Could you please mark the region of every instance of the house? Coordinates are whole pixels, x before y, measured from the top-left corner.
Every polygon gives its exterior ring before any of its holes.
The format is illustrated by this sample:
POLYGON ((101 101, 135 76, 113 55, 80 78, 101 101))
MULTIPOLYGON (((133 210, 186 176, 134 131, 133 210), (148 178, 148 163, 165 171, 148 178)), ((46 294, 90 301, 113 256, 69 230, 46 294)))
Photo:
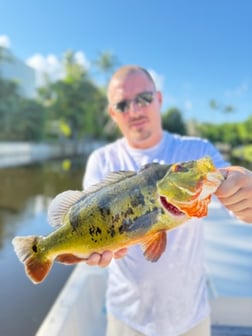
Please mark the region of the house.
POLYGON ((8 50, 2 47, 2 51, 0 61, 0 76, 5 79, 13 79, 17 81, 19 85, 20 90, 20 94, 27 98, 33 98, 36 93, 36 84, 35 71, 30 66, 26 65, 23 61, 19 59, 8 50))

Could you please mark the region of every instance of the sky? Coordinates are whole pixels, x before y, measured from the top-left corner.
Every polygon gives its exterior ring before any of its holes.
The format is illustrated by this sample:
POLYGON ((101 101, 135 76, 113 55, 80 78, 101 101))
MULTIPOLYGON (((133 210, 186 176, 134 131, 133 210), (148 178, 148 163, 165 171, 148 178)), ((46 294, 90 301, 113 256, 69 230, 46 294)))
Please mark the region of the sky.
POLYGON ((163 93, 163 112, 172 107, 179 108, 185 119, 195 119, 199 121, 222 122, 237 122, 246 120, 252 113, 252 0, 154 0, 129 0, 125 1, 111 0, 49 0, 38 1, 30 0, 0 0, 0 45, 7 47, 19 58, 35 69, 39 80, 41 72, 46 70, 52 78, 60 78, 62 74, 61 58, 68 49, 74 51, 77 61, 88 67, 97 59, 100 53, 105 51, 113 54, 121 64, 138 64, 148 69, 156 80, 158 87, 163 93), (220 109, 212 110, 209 103, 214 98, 220 109), (224 113, 223 109, 230 105, 234 107, 233 113, 224 113))

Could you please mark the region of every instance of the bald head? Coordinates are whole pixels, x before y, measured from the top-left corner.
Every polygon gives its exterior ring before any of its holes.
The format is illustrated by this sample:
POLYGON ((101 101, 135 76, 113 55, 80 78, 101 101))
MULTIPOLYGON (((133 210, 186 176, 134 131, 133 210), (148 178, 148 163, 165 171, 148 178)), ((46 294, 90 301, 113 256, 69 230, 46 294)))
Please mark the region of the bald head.
POLYGON ((128 65, 120 68, 114 73, 108 85, 108 89, 107 92, 108 96, 108 100, 110 100, 110 96, 112 87, 119 81, 121 81, 125 80, 132 75, 134 75, 140 73, 144 74, 151 83, 153 85, 153 89, 156 90, 155 84, 153 79, 150 74, 146 69, 136 65, 128 65))

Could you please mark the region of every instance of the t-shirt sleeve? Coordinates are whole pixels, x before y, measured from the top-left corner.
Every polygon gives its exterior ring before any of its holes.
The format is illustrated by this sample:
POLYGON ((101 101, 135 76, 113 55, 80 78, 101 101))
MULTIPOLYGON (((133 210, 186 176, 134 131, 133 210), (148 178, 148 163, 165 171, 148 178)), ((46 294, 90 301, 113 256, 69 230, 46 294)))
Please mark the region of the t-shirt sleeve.
POLYGON ((216 167, 221 168, 225 167, 230 166, 230 163, 224 159, 221 153, 220 152, 211 142, 207 141, 208 145, 209 154, 213 161, 216 167))
POLYGON ((88 188, 88 187, 97 183, 101 181, 104 177, 103 163, 102 157, 99 152, 97 150, 90 154, 90 155, 87 161, 83 178, 82 182, 82 186, 84 190, 88 188))

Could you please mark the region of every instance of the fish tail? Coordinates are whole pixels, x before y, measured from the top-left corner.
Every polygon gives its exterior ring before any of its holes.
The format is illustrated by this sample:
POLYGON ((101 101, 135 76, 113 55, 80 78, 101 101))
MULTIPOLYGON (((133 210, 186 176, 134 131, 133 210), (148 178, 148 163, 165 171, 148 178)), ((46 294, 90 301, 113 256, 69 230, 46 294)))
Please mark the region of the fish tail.
POLYGON ((25 266, 25 270, 27 275, 34 284, 40 283, 45 279, 49 272, 52 266, 52 261, 39 253, 38 243, 43 237, 31 236, 25 237, 15 237, 12 241, 13 246, 16 253, 19 259, 25 266))

